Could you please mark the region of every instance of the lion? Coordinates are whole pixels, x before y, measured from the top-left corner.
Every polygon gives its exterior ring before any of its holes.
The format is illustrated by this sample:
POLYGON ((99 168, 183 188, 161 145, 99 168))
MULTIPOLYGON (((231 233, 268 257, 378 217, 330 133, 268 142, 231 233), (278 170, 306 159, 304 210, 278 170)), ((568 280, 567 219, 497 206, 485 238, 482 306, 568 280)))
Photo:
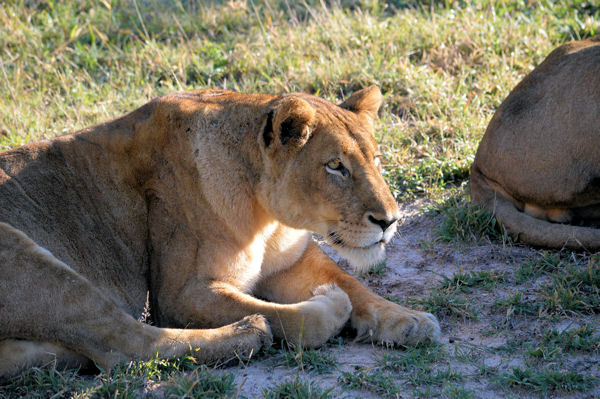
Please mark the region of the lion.
POLYGON ((481 141, 472 166, 470 182, 472 199, 495 213, 505 230, 525 242, 541 247, 595 250, 600 249, 600 152, 600 35, 586 40, 568 42, 557 48, 537 67, 518 84, 496 111, 481 141))
POLYGON ((395 234, 400 209, 381 175, 381 154, 373 137, 373 123, 383 99, 379 89, 374 86, 359 90, 338 106, 309 94, 268 95, 216 90, 182 92, 160 97, 125 116, 68 135, 6 151, 0 155, 0 375, 8 376, 55 359, 58 364, 81 366, 91 361, 103 370, 127 360, 183 356, 191 350, 198 361, 207 362, 255 352, 276 337, 310 348, 322 345, 348 322, 360 341, 408 345, 440 338, 440 326, 434 315, 402 307, 373 293, 329 258, 311 238, 315 231, 360 271, 384 258, 386 245, 395 234), (150 320, 142 321, 149 309, 150 320))

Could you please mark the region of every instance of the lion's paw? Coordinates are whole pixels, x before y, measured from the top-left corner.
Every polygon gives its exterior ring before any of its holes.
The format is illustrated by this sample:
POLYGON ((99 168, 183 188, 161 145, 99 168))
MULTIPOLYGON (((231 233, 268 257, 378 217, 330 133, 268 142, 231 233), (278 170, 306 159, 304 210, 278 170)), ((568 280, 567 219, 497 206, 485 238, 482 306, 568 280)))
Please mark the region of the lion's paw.
POLYGON ((301 304, 301 309, 304 319, 302 334, 302 344, 307 347, 316 347, 320 346, 324 343, 332 336, 338 333, 343 327, 350 317, 352 306, 349 298, 347 294, 335 284, 330 284, 317 287, 313 292, 314 296, 301 304))
POLYGON ((423 342, 439 342, 441 336, 441 332, 438 320, 433 314, 429 313, 411 310, 390 302, 381 299, 382 303, 379 303, 371 307, 370 311, 365 314, 353 314, 352 320, 352 324, 357 330, 357 340, 362 341, 372 341, 389 345, 389 344, 412 345, 423 342))
POLYGON ((238 352, 247 354, 257 352, 260 348, 269 347, 272 343, 272 335, 270 326, 267 320, 264 316, 258 314, 254 314, 245 317, 232 325, 233 330, 235 331, 239 341, 238 347, 239 346, 238 352))

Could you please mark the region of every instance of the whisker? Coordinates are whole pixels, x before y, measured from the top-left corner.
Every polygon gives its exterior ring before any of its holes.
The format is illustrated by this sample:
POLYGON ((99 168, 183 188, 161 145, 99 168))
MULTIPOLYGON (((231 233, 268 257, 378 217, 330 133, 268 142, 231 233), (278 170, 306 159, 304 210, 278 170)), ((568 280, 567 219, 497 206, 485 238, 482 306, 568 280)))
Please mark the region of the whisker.
POLYGON ((333 241, 331 242, 337 245, 344 245, 344 240, 339 236, 337 232, 333 231, 332 231, 328 233, 328 237, 333 241))

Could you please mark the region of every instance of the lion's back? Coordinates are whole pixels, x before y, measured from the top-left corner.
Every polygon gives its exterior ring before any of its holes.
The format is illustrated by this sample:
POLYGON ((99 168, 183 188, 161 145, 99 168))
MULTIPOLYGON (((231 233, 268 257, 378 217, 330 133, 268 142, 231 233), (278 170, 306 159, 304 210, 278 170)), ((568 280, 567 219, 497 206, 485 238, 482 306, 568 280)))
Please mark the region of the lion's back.
POLYGON ((600 109, 600 36, 592 40, 568 43, 558 48, 539 66, 517 86, 498 109, 481 142, 476 156, 475 165, 485 176, 499 184, 518 200, 542 205, 567 206, 585 206, 598 201, 600 197, 600 109))

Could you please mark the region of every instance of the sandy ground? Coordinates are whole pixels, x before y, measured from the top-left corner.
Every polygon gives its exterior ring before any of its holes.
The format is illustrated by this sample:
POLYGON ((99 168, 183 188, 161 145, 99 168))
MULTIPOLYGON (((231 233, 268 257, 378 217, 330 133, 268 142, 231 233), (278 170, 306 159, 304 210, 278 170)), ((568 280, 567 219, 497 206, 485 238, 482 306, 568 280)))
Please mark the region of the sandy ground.
MULTIPOLYGON (((465 376, 459 386, 475 397, 555 397, 600 398, 600 385, 597 380, 592 391, 568 393, 557 391, 540 393, 529 390, 502 387, 494 377, 481 376, 479 371, 482 364, 499 373, 508 371, 513 367, 523 367, 530 363, 521 353, 500 352, 494 349, 510 340, 529 337, 537 331, 545 331, 551 328, 563 329, 590 323, 598 329, 600 322, 599 316, 565 318, 555 321, 534 317, 513 317, 508 322, 502 312, 491 311, 493 302, 511 293, 511 284, 507 282, 491 292, 479 291, 472 295, 466 295, 478 312, 476 321, 464 320, 438 315, 442 328, 442 343, 450 357, 439 365, 443 369, 457 370, 465 376), (472 361, 458 361, 456 355, 460 353, 472 361)), ((459 246, 445 244, 423 245, 435 237, 434 229, 439 225, 439 216, 429 216, 420 211, 421 203, 410 203, 402 206, 403 222, 396 237, 389 246, 387 264, 389 268, 383 276, 362 276, 362 281, 380 295, 398 298, 401 303, 409 298, 423 298, 438 285, 442 275, 451 276, 458 271, 504 271, 510 275, 522 262, 534 255, 536 251, 526 246, 494 244, 459 246)), ((333 388, 332 397, 342 397, 368 399, 382 396, 367 390, 345 390, 337 380, 341 371, 352 371, 360 367, 369 369, 377 367, 377 360, 387 351, 393 350, 374 345, 354 343, 350 331, 345 336, 321 349, 337 358, 337 369, 322 375, 311 374, 286 363, 280 354, 262 356, 256 360, 223 370, 235 374, 240 396, 251 398, 262 397, 264 388, 291 379, 298 378, 319 383, 324 389, 333 388)), ((600 354, 574 356, 555 365, 542 362, 535 365, 542 368, 553 366, 600 378, 600 354)), ((403 387, 398 397, 414 397, 418 389, 422 391, 424 387, 416 387, 407 383, 404 376, 399 374, 397 382, 403 387)), ((324 246, 329 255, 344 267, 348 267, 331 249, 324 246)), ((449 396, 439 387, 432 391, 444 398, 449 396)))

